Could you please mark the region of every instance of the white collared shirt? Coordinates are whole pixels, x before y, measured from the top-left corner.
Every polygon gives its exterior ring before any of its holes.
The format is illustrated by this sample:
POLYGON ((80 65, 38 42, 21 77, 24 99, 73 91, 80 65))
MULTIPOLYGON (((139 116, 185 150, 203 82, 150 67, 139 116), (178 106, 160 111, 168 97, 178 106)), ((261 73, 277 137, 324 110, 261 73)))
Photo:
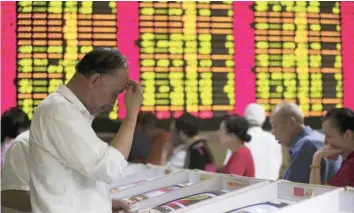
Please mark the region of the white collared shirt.
POLYGON ((93 118, 84 106, 74 94, 66 86, 61 85, 57 90, 41 102, 34 114, 31 125, 30 132, 29 152, 30 188, 32 211, 34 213, 112 213, 111 199, 108 184, 112 183, 121 177, 123 168, 128 164, 122 155, 118 150, 99 139, 95 133, 91 126, 93 118))
MULTIPOLYGON (((12 190, 29 191, 29 185, 30 177, 27 165, 27 159, 28 151, 29 131, 26 131, 14 139, 13 145, 9 148, 7 152, 4 166, 2 170, 1 183, 1 190, 3 191, 12 190)), ((1 213, 24 213, 10 208, 3 208, 1 213)))
POLYGON ((255 169, 255 177, 261 179, 273 180, 277 180, 279 176, 279 173, 282 162, 282 156, 281 147, 276 140, 274 136, 270 133, 265 131, 260 127, 252 127, 248 130, 248 134, 252 137, 250 142, 244 144, 250 149, 254 161, 255 169))

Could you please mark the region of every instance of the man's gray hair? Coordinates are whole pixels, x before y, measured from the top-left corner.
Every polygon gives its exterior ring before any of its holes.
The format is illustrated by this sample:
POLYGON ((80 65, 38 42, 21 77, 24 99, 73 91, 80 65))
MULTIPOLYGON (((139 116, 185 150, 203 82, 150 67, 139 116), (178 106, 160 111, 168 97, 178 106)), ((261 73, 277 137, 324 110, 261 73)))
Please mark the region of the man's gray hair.
POLYGON ((302 124, 304 123, 304 118, 302 110, 301 110, 297 104, 290 102, 283 102, 276 105, 272 113, 272 115, 280 113, 282 116, 287 117, 292 117, 298 122, 302 124))

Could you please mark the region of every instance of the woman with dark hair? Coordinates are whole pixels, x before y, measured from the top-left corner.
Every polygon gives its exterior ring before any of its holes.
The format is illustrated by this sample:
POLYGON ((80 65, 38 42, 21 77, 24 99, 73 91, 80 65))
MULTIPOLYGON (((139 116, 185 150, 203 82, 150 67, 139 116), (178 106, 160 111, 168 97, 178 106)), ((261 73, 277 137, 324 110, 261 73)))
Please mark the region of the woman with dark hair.
POLYGON ((172 155, 168 164, 174 167, 182 166, 187 169, 197 169, 212 172, 216 172, 216 166, 215 166, 212 154, 207 144, 207 141, 199 136, 198 119, 192 115, 188 113, 184 113, 184 114, 171 123, 171 130, 179 139, 183 143, 175 149, 172 155))
POLYGON ((225 166, 222 170, 223 173, 234 174, 242 176, 253 177, 255 176, 255 171, 253 159, 252 155, 250 151, 243 143, 251 141, 251 136, 247 132, 249 128, 249 125, 246 119, 241 116, 237 115, 232 116, 228 117, 221 122, 220 127, 218 134, 219 134, 220 143, 227 148, 232 149, 232 154, 229 160, 225 166))
POLYGON ((346 186, 354 186, 354 111, 350 109, 346 108, 336 108, 338 109, 333 109, 328 112, 323 119, 322 128, 324 132, 325 136, 325 146, 314 154, 311 169, 310 184, 321 184, 321 175, 320 171, 321 167, 321 160, 325 158, 336 159, 340 155, 342 156, 343 160, 340 170, 330 179, 327 184, 329 185, 341 187, 346 186))

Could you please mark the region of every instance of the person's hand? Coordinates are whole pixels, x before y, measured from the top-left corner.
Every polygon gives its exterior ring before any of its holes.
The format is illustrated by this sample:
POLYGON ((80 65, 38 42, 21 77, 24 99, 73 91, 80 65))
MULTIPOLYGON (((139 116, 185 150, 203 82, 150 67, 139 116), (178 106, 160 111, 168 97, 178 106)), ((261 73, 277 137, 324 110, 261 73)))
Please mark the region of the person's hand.
POLYGON ((328 144, 326 145, 315 153, 314 155, 314 159, 313 160, 315 164, 320 164, 321 160, 324 158, 332 158, 340 154, 341 152, 341 150, 333 148, 331 145, 328 144))
POLYGON ((140 84, 134 81, 130 81, 128 84, 128 87, 124 98, 127 114, 133 113, 137 113, 142 102, 143 96, 143 90, 140 84))
POLYGON ((127 213, 132 213, 132 212, 129 205, 124 201, 123 200, 113 199, 112 202, 112 213, 117 213, 123 211, 127 213))

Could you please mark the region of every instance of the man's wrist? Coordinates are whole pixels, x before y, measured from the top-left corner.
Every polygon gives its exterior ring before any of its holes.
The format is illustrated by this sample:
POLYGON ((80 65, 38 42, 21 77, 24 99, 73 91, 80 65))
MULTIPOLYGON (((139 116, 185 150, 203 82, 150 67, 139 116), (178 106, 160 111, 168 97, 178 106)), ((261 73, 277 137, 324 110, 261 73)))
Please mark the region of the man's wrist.
POLYGON ((138 115, 138 110, 130 110, 128 111, 127 111, 126 115, 125 120, 136 120, 138 115))

